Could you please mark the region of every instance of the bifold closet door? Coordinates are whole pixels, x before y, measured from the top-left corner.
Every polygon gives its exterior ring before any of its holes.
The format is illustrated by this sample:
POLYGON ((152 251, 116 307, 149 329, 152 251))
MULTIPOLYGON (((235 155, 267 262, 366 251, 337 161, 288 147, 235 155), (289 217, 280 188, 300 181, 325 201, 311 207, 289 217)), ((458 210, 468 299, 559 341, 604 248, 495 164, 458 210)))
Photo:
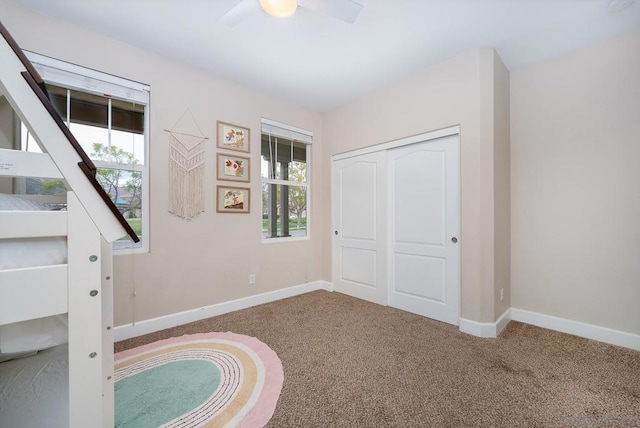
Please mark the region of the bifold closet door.
POLYGON ((459 201, 459 137, 455 135, 389 150, 388 155, 390 237, 389 242, 389 305, 404 310, 455 325, 459 325, 460 287, 459 201))
POLYGON ((334 161, 333 166, 333 220, 334 224, 333 255, 333 284, 336 291, 380 304, 387 305, 387 244, 386 240, 387 230, 386 207, 387 187, 386 152, 382 151, 334 161))

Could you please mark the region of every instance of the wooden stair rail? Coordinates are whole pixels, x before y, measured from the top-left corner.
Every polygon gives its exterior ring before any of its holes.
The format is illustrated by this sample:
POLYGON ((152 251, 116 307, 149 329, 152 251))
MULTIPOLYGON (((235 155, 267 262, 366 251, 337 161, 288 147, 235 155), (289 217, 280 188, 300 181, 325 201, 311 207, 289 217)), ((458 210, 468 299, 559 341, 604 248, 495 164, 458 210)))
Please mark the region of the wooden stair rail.
POLYGON ((93 187, 131 239, 136 243, 140 241, 140 239, 120 212, 114 203, 104 189, 96 179, 96 166, 64 123, 62 119, 51 103, 43 80, 35 68, 10 34, 4 25, 0 21, 0 32, 11 48, 22 63, 27 71, 21 73, 23 77, 32 89, 58 127, 81 158, 81 160, 78 165, 93 187))

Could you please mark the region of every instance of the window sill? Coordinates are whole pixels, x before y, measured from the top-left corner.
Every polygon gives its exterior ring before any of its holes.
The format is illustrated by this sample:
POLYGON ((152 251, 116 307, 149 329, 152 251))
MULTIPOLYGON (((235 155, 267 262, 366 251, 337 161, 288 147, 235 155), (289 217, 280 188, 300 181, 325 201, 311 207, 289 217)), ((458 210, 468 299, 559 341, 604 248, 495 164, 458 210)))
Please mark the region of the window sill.
POLYGON ((283 243, 287 242, 306 241, 310 240, 310 238, 307 234, 307 236, 301 237, 288 237, 266 238, 262 238, 262 243, 265 244, 283 243))

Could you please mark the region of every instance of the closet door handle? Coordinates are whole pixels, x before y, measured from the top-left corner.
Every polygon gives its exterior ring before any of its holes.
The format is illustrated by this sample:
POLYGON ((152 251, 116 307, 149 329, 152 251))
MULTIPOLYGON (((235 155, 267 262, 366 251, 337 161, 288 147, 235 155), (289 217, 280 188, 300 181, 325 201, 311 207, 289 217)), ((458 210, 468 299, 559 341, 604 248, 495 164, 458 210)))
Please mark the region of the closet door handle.
POLYGON ((334 231, 334 233, 337 237, 338 234, 338 231, 336 231, 338 230, 334 231))
POLYGON ((457 237, 452 237, 451 240, 452 243, 457 243, 458 241, 457 237))

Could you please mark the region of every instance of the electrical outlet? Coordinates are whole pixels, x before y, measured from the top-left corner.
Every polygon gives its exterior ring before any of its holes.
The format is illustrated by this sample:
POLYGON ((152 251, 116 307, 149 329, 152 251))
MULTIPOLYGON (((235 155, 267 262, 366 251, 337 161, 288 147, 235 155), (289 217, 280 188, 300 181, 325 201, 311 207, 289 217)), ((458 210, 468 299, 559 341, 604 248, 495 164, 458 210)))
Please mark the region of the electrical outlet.
POLYGON ((503 302, 504 298, 504 288, 501 288, 500 291, 500 301, 503 302))
POLYGON ((255 284, 256 280, 256 278, 255 273, 254 275, 253 273, 249 275, 249 284, 251 285, 255 284))

